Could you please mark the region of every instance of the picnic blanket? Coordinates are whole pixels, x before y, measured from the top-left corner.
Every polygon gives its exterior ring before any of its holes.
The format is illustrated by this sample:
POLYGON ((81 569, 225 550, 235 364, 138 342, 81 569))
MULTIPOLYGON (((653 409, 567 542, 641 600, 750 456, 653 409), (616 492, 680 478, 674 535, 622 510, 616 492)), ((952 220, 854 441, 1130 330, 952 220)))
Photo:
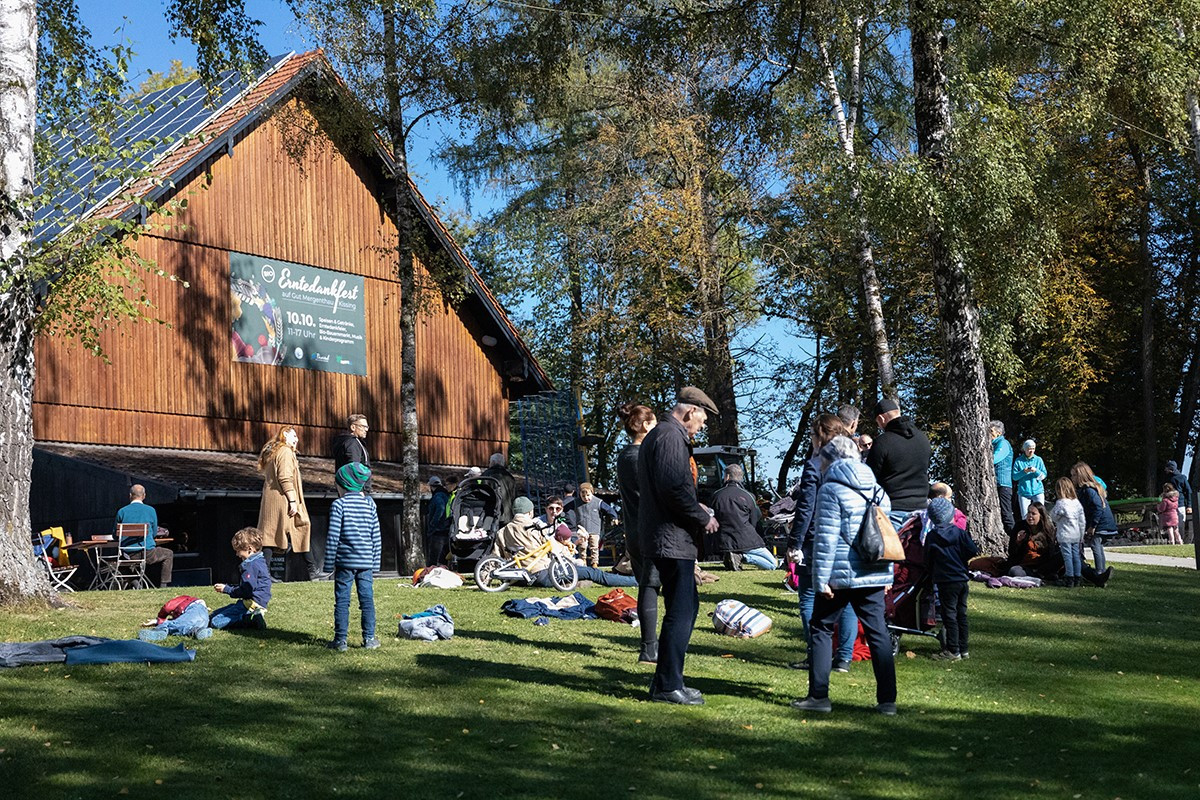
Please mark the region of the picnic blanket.
POLYGON ((160 663, 189 662, 195 660, 195 650, 186 650, 182 644, 170 648, 138 640, 111 640, 99 644, 71 649, 67 652, 66 665, 128 663, 160 663))
POLYGON ((1004 587, 1024 589, 1042 587, 1043 581, 1037 577, 1027 576, 1018 577, 1005 575, 997 577, 986 572, 972 571, 970 574, 971 580, 985 583, 990 588, 1000 588, 1004 587))
POLYGON ((410 639, 429 641, 440 639, 449 640, 454 636, 454 622, 444 605, 438 604, 418 613, 410 615, 403 615, 399 628, 398 635, 410 639))
POLYGON ((594 603, 577 591, 570 596, 562 598, 556 597, 544 598, 530 597, 518 600, 508 600, 501 607, 501 611, 507 615, 526 619, 538 617, 554 618, 567 620, 598 619, 594 609, 594 603))

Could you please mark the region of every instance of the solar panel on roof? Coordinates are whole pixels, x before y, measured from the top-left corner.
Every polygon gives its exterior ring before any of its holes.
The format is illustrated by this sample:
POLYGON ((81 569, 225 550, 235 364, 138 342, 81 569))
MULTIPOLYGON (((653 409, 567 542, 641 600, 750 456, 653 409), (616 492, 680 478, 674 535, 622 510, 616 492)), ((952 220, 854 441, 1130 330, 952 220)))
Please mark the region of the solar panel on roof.
MULTIPOLYGON (((97 162, 94 150, 99 143, 99 132, 93 129, 82 115, 65 133, 49 133, 48 138, 54 153, 52 169, 64 185, 36 211, 34 237, 37 242, 47 241, 60 233, 84 213, 112 196, 134 172, 148 167, 184 138, 197 133, 223 108, 290 56, 286 54, 272 58, 259 74, 248 83, 240 72, 230 70, 221 75, 211 101, 208 90, 199 79, 169 87, 129 101, 126 105, 127 112, 109 134, 111 145, 104 154, 119 154, 97 162)), ((48 171, 39 168, 37 194, 43 193, 48 171)))

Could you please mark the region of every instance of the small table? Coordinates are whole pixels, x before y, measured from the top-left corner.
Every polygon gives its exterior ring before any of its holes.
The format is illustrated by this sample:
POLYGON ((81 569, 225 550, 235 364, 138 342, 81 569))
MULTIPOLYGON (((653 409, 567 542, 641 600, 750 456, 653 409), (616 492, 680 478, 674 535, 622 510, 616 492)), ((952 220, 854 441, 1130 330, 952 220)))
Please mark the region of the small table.
MULTIPOLYGON (((94 569, 93 577, 86 590, 98 590, 110 588, 102 567, 101 552, 102 548, 116 546, 113 536, 98 536, 87 540, 66 545, 64 549, 84 552, 94 569)), ((175 540, 170 537, 155 538, 155 545, 170 543, 175 540)))

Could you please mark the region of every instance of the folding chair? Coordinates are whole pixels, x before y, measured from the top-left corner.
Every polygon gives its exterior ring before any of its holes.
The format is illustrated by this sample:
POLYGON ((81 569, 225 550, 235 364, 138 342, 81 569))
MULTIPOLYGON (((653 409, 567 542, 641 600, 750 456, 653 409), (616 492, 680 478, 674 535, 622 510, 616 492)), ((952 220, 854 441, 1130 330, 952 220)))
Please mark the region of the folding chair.
POLYGON ((119 523, 117 527, 115 542, 117 546, 114 555, 106 558, 109 570, 108 587, 117 589, 132 588, 150 588, 150 584, 146 571, 146 550, 144 546, 132 547, 123 544, 128 539, 136 540, 140 544, 144 543, 149 527, 147 523, 119 523))
MULTIPOLYGON (((76 591, 67 583, 78 569, 78 566, 69 564, 69 556, 63 560, 67 561, 66 565, 51 558, 48 552, 45 537, 50 531, 33 533, 33 547, 35 556, 46 571, 52 587, 55 591, 70 592, 76 591)), ((66 551, 61 551, 64 556, 66 551)))

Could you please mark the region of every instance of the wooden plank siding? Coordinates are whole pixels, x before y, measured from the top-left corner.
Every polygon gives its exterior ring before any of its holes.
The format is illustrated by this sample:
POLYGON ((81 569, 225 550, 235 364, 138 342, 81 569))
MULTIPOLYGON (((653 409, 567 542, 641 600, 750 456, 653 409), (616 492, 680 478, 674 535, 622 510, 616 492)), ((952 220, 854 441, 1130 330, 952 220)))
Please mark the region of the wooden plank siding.
MULTIPOLYGON (((373 426, 369 441, 375 459, 397 460, 401 457, 399 287, 387 249, 395 240, 395 230, 377 201, 380 183, 365 160, 349 160, 328 141, 310 145, 298 165, 286 154, 283 127, 268 119, 253 126, 237 139, 232 153, 215 156, 180 183, 176 197, 187 197, 188 207, 173 221, 151 220, 152 230, 137 241, 137 251, 191 287, 148 276, 146 293, 167 326, 144 322, 104 334, 102 341, 109 364, 59 340, 38 339, 34 418, 35 439, 45 441, 254 452, 279 425, 292 424, 301 432, 300 452, 321 456, 348 413, 364 412, 373 426), (232 361, 229 253, 235 251, 364 276, 368 373, 365 377, 241 363, 232 361)), ((420 459, 425 464, 483 464, 491 452, 508 449, 507 389, 495 356, 479 342, 489 324, 434 302, 418 325, 418 408, 421 426, 420 459)))

